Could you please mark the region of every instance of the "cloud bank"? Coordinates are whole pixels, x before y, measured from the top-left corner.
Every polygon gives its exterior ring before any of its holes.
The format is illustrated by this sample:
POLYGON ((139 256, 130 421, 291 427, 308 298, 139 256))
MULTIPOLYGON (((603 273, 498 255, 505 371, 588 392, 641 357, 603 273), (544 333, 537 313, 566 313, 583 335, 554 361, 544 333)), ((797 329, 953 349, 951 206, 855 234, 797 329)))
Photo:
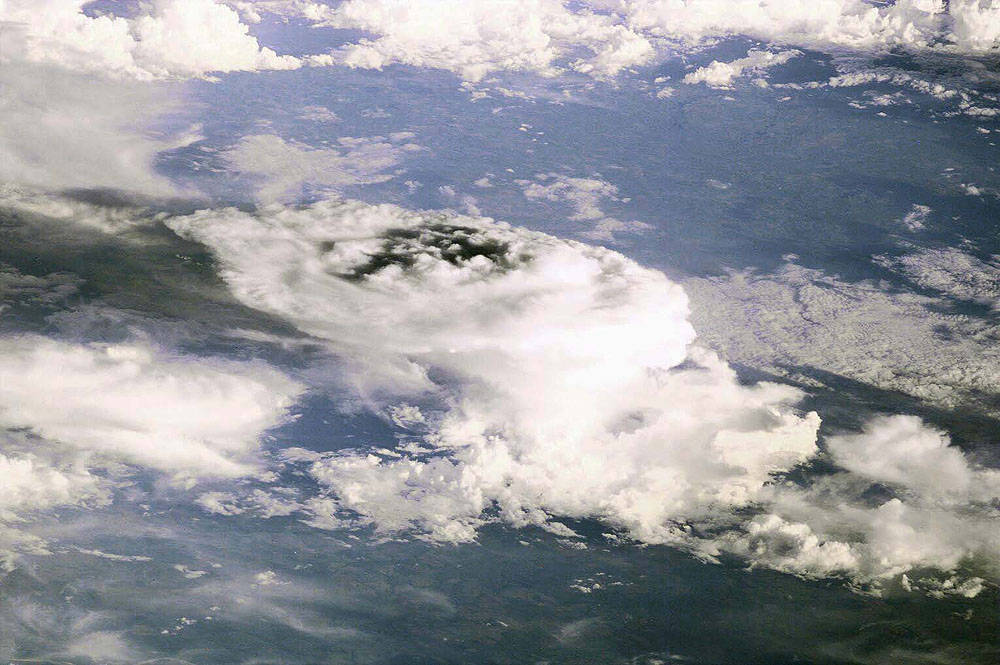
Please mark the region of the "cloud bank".
POLYGON ((416 0, 349 0, 333 7, 308 0, 275 0, 255 4, 248 16, 268 11, 285 16, 297 15, 322 26, 361 30, 372 34, 309 62, 313 64, 334 64, 377 69, 396 63, 454 71, 468 81, 477 81, 494 71, 529 71, 545 75, 571 70, 600 77, 614 76, 624 70, 652 62, 658 52, 685 51, 723 37, 744 36, 768 43, 829 51, 882 52, 897 49, 981 55, 995 51, 1000 37, 1000 9, 980 0, 899 0, 883 3, 854 0, 602 0, 569 3, 556 0, 416 0))
POLYGON ((697 41, 727 35, 743 35, 769 42, 821 49, 846 49, 866 51, 882 51, 896 47, 917 50, 933 48, 966 53, 981 53, 996 49, 1000 26, 1000 10, 978 0, 899 0, 889 3, 872 3, 861 0, 780 0, 768 2, 760 0, 626 0, 620 4, 630 27, 660 36, 689 41, 697 41))
MULTIPOLYGON (((572 538, 558 517, 597 518, 642 542, 681 545, 709 558, 732 552, 754 563, 806 576, 843 576, 876 591, 893 577, 922 567, 953 571, 981 559, 990 577, 996 575, 996 519, 997 472, 977 467, 938 433, 914 418, 875 420, 860 434, 832 438, 826 454, 838 470, 803 484, 774 482, 784 472, 818 458, 818 416, 794 408, 802 394, 789 387, 766 383, 743 385, 724 361, 697 346, 687 315, 687 298, 679 286, 615 253, 477 218, 326 200, 306 208, 269 207, 258 211, 210 210, 166 221, 177 233, 208 245, 220 260, 223 277, 241 302, 286 319, 328 345, 348 367, 346 381, 399 428, 400 439, 330 453, 288 452, 286 464, 303 465, 320 493, 284 502, 281 513, 298 512, 318 528, 371 528, 383 535, 409 533, 437 542, 469 542, 482 524, 499 520, 515 526, 535 525, 572 538), (873 506, 866 492, 876 484, 895 488, 893 496, 873 506)), ((250 510, 264 515, 280 496, 215 495, 203 497, 205 508, 226 515, 250 510)), ((965 572, 950 584, 968 591, 982 581, 965 572)), ((907 584, 937 589, 934 576, 907 584)))
POLYGON ((980 55, 995 51, 1000 37, 1000 9, 980 0, 900 0, 887 4, 855 0, 610 0, 570 3, 557 0, 350 0, 334 5, 304 0, 272 0, 252 3, 209 0, 163 0, 141 5, 133 16, 86 12, 84 0, 46 0, 42 3, 8 0, 0 8, 0 20, 7 26, 6 37, 14 45, 3 50, 3 58, 57 66, 64 69, 147 80, 206 76, 218 72, 274 70, 331 65, 379 69, 395 63, 454 71, 467 81, 477 81, 495 71, 528 71, 548 76, 568 70, 603 78, 612 77, 629 68, 651 63, 657 54, 702 44, 722 36, 746 36, 768 43, 817 49, 883 52, 896 48, 980 55), (364 31, 370 35, 325 53, 297 58, 261 46, 240 15, 253 24, 267 14, 302 18, 316 26, 364 31))
POLYGON ((486 219, 410 212, 395 207, 326 201, 303 209, 269 208, 255 214, 235 210, 207 211, 166 221, 178 233, 210 246, 223 264, 222 274, 240 301, 287 319, 302 330, 324 340, 354 368, 353 380, 365 394, 385 406, 405 397, 428 405, 426 439, 434 447, 384 458, 357 450, 317 462, 311 472, 329 491, 315 507, 329 521, 347 513, 384 531, 412 528, 436 540, 470 540, 489 509, 513 524, 545 524, 548 515, 603 518, 649 541, 672 540, 672 520, 704 515, 713 506, 732 507, 752 502, 774 471, 786 470, 815 453, 816 416, 795 413, 796 390, 767 383, 745 388, 713 355, 690 347, 695 333, 686 320, 687 300, 682 290, 659 273, 642 268, 617 253, 512 228, 486 219), (699 405, 711 401, 713 408, 694 417, 699 405))
POLYGON ((0 61, 52 65, 62 69, 144 80, 183 77, 200 77, 212 72, 247 71, 296 68, 302 63, 296 58, 278 55, 270 49, 261 47, 234 10, 213 0, 160 0, 139 5, 139 14, 129 19, 111 14, 92 15, 84 11, 86 0, 6 0, 0 6, 0 21, 4 26, 5 45, 0 54, 0 61))
POLYGON ((7 428, 23 428, 42 439, 103 458, 187 477, 234 477, 251 473, 258 468, 253 456, 262 432, 279 424, 301 387, 264 363, 246 363, 198 358, 172 357, 142 345, 78 345, 36 336, 17 336, 0 339, 0 371, 5 377, 0 389, 0 425, 7 428))
POLYGON ((322 25, 363 30, 376 36, 347 46, 338 54, 338 60, 347 66, 378 69, 396 63, 455 71, 468 81, 478 81, 490 72, 500 70, 525 70, 550 75, 561 69, 559 61, 569 59, 569 68, 597 76, 613 76, 623 69, 648 62, 655 52, 649 41, 611 16, 589 10, 575 11, 559 0, 515 0, 504 2, 467 2, 460 0, 447 0, 432 2, 408 2, 401 0, 348 0, 330 11, 323 11, 322 25))
POLYGON ((160 115, 176 109, 178 101, 164 88, 133 85, 128 82, 95 77, 46 65, 0 62, 0 102, 3 106, 3 121, 0 125, 0 181, 53 190, 68 188, 112 188, 156 196, 176 195, 176 189, 168 179, 155 172, 153 165, 156 154, 189 143, 195 136, 189 132, 168 135, 148 129, 160 115))
POLYGON ((833 436, 826 442, 829 458, 844 471, 823 478, 807 488, 775 490, 769 513, 754 517, 741 534, 728 534, 715 542, 720 548, 749 556, 753 562, 794 573, 820 576, 848 572, 855 581, 879 587, 881 582, 897 576, 905 591, 920 588, 932 595, 976 595, 983 587, 984 579, 967 571, 956 576, 955 571, 974 562, 977 572, 995 580, 1000 572, 1000 530, 996 529, 1000 515, 995 503, 1000 491, 1000 470, 977 467, 941 433, 911 415, 873 418, 861 433, 833 436), (874 487, 889 491, 890 497, 874 506, 864 496, 874 487), (911 582, 906 574, 930 569, 945 571, 944 579, 930 575, 911 582))
POLYGON ((231 479, 261 473, 264 469, 258 448, 265 431, 285 421, 287 409, 303 388, 264 363, 175 356, 140 343, 120 345, 76 344, 33 335, 0 337, 0 479, 0 569, 10 569, 20 554, 48 554, 47 543, 32 532, 33 519, 53 509, 72 507, 93 508, 109 504, 119 491, 132 486, 136 473, 151 472, 165 475, 175 483, 191 484, 208 479, 231 479))

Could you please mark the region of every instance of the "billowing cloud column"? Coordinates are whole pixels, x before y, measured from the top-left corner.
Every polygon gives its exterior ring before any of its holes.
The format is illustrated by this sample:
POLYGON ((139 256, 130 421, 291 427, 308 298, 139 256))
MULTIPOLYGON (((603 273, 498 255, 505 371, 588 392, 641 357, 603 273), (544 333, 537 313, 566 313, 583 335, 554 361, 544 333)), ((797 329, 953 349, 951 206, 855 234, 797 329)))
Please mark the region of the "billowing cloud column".
POLYGON ((545 523, 549 515, 602 518, 647 541, 664 542, 680 537, 672 524, 752 502, 773 472, 786 470, 815 453, 816 414, 798 415, 791 406, 800 396, 796 389, 770 384, 742 386, 731 370, 713 354, 692 346, 695 334, 687 319, 687 299, 682 289, 657 271, 645 269, 620 254, 483 219, 406 211, 396 207, 327 200, 305 208, 269 207, 255 214, 228 209, 166 220, 173 229, 212 248, 221 261, 223 276, 242 302, 291 321, 302 330, 326 341, 351 369, 354 385, 383 409, 404 400, 419 402, 427 413, 411 408, 394 412, 424 435, 424 447, 404 447, 385 458, 355 450, 317 462, 312 473, 330 492, 312 508, 327 524, 345 510, 383 530, 414 529, 436 540, 467 540, 492 510, 511 523, 545 523))

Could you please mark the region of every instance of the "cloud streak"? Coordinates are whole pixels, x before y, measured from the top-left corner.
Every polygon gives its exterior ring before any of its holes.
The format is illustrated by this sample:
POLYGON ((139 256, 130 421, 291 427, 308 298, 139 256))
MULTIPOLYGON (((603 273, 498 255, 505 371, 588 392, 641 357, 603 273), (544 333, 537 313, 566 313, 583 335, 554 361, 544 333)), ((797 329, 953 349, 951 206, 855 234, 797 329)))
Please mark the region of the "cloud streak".
POLYGON ((267 202, 296 200, 302 193, 303 187, 336 191, 348 186, 384 182, 393 176, 387 171, 398 164, 407 153, 422 150, 419 146, 409 140, 413 138, 411 133, 402 132, 386 137, 378 136, 358 138, 344 137, 337 140, 335 147, 312 147, 269 134, 246 136, 223 155, 234 172, 251 176, 259 182, 256 193, 258 200, 267 202))

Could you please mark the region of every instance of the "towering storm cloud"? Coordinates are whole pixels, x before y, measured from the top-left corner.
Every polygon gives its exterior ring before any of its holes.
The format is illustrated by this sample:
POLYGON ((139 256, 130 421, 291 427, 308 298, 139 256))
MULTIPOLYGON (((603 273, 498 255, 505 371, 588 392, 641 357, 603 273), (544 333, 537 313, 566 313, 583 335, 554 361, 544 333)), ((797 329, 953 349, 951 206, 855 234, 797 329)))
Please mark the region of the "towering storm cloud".
MULTIPOLYGON (((683 290, 656 271, 645 269, 615 252, 511 227, 491 220, 332 200, 301 208, 268 207, 256 213, 212 209, 166 221, 177 233, 208 245, 221 261, 221 273, 236 296, 248 305, 282 317, 326 344, 348 368, 346 383, 408 433, 400 445, 376 440, 361 448, 305 457, 322 492, 301 506, 315 525, 331 528, 370 525, 382 533, 412 531, 436 541, 471 541, 480 525, 496 519, 571 533, 553 517, 598 518, 643 542, 680 544, 712 557, 729 550, 771 566, 807 575, 847 574, 870 582, 920 566, 953 568, 970 555, 992 551, 996 539, 977 536, 991 509, 951 533, 952 547, 929 552, 917 529, 936 531, 965 511, 971 497, 960 492, 942 504, 933 495, 924 503, 915 466, 902 477, 880 472, 856 456, 872 441, 864 437, 838 439, 830 453, 846 473, 816 479, 805 486, 775 484, 775 476, 817 456, 818 415, 796 410, 801 393, 769 382, 744 386, 722 360, 696 345, 683 290), (858 494, 865 478, 917 489, 918 495, 871 511, 858 494), (880 542, 886 521, 914 531, 890 544, 880 542), (745 522, 736 509, 752 508, 763 513, 745 522), (850 505, 829 504, 829 491, 850 505)), ((872 424, 872 436, 891 436, 896 448, 880 447, 887 470, 930 440, 961 474, 980 473, 916 420, 893 436, 880 433, 889 424, 872 424)))

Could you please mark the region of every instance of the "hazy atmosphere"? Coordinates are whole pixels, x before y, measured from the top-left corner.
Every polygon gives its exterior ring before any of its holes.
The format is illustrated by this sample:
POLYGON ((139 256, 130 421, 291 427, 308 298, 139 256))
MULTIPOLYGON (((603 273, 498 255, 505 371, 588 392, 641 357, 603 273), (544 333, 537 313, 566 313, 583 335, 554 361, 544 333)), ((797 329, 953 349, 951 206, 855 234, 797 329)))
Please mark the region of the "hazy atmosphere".
POLYGON ((1000 1, 984 0, 0 0, 0 660, 16 665, 335 665, 996 664, 1000 653, 1000 1))

